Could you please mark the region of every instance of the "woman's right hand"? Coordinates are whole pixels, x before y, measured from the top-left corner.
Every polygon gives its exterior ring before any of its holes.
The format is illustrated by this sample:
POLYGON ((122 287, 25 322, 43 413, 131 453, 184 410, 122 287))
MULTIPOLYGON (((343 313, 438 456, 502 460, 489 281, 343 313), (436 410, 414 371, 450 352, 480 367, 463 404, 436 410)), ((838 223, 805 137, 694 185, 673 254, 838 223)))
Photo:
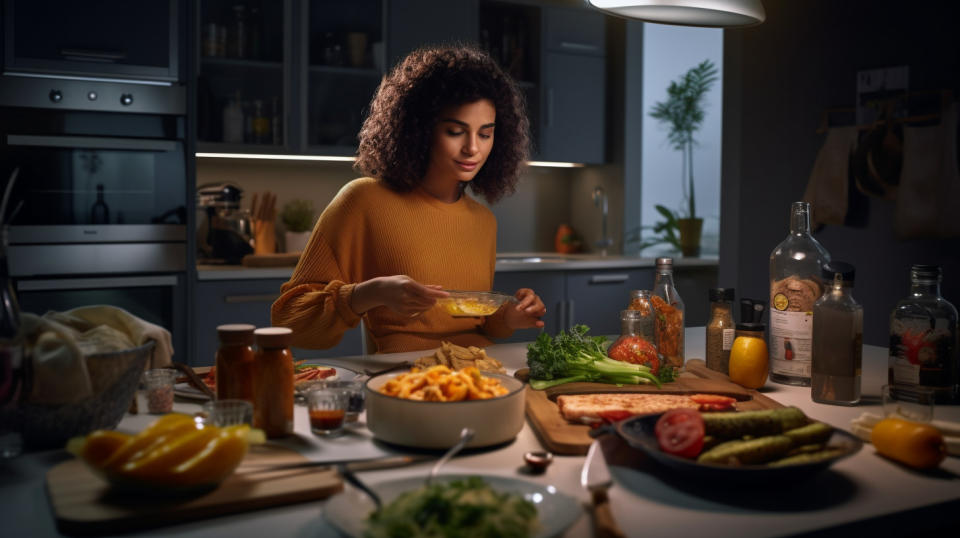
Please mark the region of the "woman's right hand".
POLYGON ((402 316, 414 317, 433 307, 437 299, 449 296, 439 285, 424 285, 405 275, 395 275, 384 277, 377 277, 358 284, 354 290, 351 301, 351 307, 356 313, 361 314, 380 306, 385 306, 402 316))

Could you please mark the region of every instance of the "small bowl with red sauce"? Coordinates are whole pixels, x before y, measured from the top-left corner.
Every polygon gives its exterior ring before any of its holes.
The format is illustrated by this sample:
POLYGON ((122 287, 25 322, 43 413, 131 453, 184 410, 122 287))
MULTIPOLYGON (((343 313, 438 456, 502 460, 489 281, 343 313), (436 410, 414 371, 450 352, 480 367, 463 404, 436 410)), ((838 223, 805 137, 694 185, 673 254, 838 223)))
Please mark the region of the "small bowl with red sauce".
POLYGON ((330 386, 319 386, 307 392, 308 413, 311 429, 314 434, 322 436, 332 436, 340 433, 345 423, 349 404, 349 394, 346 388, 330 386))

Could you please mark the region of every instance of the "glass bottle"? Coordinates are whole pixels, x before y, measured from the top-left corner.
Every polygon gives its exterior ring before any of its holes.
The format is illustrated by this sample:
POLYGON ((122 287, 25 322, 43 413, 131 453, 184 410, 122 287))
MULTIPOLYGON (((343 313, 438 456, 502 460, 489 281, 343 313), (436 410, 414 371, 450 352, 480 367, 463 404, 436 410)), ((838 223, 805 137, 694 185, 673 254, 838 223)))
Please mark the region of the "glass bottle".
POLYGON ((781 384, 809 386, 811 371, 812 317, 813 304, 823 293, 821 271, 824 264, 830 261, 830 255, 810 233, 810 205, 806 202, 793 202, 791 210, 790 233, 771 253, 769 264, 770 301, 769 340, 770 366, 770 380, 781 384))
POLYGON ((91 216, 90 218, 91 224, 109 224, 109 209, 104 198, 104 188, 103 184, 97 184, 96 188, 97 192, 95 203, 91 206, 91 216))
POLYGON ((270 135, 271 119, 265 113, 262 100, 253 100, 254 110, 252 122, 253 124, 253 132, 254 142, 258 144, 268 144, 272 141, 270 135))
POLYGON ((825 280, 831 283, 823 295, 814 303, 813 312, 811 393, 813 401, 821 403, 853 406, 859 403, 861 394, 861 372, 863 309, 852 296, 855 273, 854 267, 846 263, 833 261, 825 265, 822 273, 825 280))
POLYGON ((637 334, 645 339, 652 344, 656 344, 655 325, 655 314, 651 302, 651 290, 631 290, 631 300, 627 310, 638 312, 639 318, 637 322, 637 334))
POLYGON ((726 374, 728 373, 730 351, 735 337, 735 325, 732 312, 732 302, 735 297, 735 290, 731 288, 714 288, 709 290, 710 310, 710 317, 706 326, 705 357, 706 366, 712 370, 726 374))
POLYGON ((241 399, 254 403, 254 366, 255 356, 253 348, 255 326, 247 324, 227 324, 216 327, 220 344, 215 356, 216 376, 216 393, 217 399, 241 399))
POLYGON ((910 295, 898 302, 890 317, 889 382, 893 391, 899 390, 908 397, 917 386, 932 389, 937 403, 954 403, 960 401, 960 393, 958 387, 958 372, 960 368, 960 345, 958 341, 958 310, 940 295, 941 267, 933 265, 913 265, 910 272, 911 282, 910 295))
POLYGON ((228 42, 228 57, 243 59, 249 57, 249 41, 247 15, 247 7, 243 4, 236 4, 232 6, 233 18, 229 27, 228 42))
POLYGON ((294 372, 293 357, 289 348, 293 333, 289 328, 277 327, 258 328, 254 332, 257 349, 255 355, 253 373, 256 381, 254 385, 254 427, 262 429, 268 438, 282 437, 292 433, 294 425, 294 372))
POLYGON ((676 367, 682 367, 684 362, 684 304, 673 282, 672 258, 666 257, 656 258, 656 274, 651 302, 656 312, 656 345, 659 352, 667 363, 676 367))

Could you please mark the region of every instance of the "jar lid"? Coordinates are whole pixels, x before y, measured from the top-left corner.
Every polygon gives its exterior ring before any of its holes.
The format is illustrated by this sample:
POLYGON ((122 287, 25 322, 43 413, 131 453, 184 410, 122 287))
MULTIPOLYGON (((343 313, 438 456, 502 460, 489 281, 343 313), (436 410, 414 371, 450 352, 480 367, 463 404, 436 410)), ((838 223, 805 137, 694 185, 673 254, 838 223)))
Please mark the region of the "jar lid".
POLYGON ((268 327, 264 328, 259 328, 254 331, 257 346, 261 348, 284 348, 289 347, 292 340, 292 330, 285 327, 268 327))
POLYGON ((761 332, 765 331, 765 324, 757 322, 742 322, 740 323, 736 323, 735 328, 739 331, 750 331, 761 332))
POLYGON ((254 336, 255 326, 251 324, 224 324, 217 327, 218 338, 221 344, 232 345, 251 345, 254 341, 254 336))
POLYGON ((709 300, 714 302, 719 301, 733 301, 735 297, 735 288, 713 288, 709 290, 709 300))
POLYGON ((851 264, 840 261, 831 261, 822 266, 822 276, 826 279, 832 281, 836 274, 840 274, 844 282, 853 282, 855 279, 855 267, 851 264))

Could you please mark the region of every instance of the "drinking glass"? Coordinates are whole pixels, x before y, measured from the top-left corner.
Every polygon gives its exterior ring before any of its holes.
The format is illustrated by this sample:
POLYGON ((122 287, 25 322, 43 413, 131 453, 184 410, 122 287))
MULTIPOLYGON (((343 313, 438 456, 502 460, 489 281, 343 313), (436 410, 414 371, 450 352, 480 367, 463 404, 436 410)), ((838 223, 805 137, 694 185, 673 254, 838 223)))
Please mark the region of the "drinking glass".
POLYGON ((347 399, 347 405, 344 420, 346 423, 357 422, 359 414, 363 412, 365 403, 364 382, 360 380, 355 379, 353 380, 332 380, 328 381, 324 380, 319 381, 316 386, 321 387, 327 387, 341 389, 345 391, 347 399))
POLYGON ((224 427, 242 424, 251 424, 253 416, 253 407, 252 403, 246 400, 236 399, 222 399, 220 400, 210 401, 204 404, 203 411, 206 417, 206 422, 219 427, 224 427))
POLYGON ((343 428, 348 402, 348 395, 346 390, 342 388, 321 386, 310 391, 307 396, 311 431, 317 435, 328 436, 339 433, 343 428))
POLYGON ((885 385, 882 388, 882 400, 884 415, 888 417, 892 416, 918 422, 928 422, 932 420, 934 415, 934 401, 935 395, 932 389, 924 387, 909 387, 885 385))

